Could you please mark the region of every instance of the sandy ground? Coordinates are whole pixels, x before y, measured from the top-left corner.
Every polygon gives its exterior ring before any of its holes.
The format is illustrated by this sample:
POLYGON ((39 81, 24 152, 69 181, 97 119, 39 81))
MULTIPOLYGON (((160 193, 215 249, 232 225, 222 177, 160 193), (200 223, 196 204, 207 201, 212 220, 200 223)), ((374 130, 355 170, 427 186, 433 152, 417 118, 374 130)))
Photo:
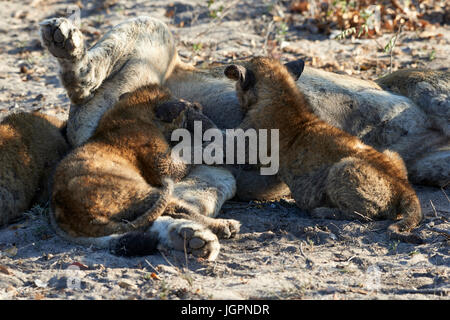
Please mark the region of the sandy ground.
MULTIPOLYGON (((180 252, 163 251, 156 255, 130 259, 113 256, 106 251, 72 245, 55 235, 49 226, 45 208, 35 207, 19 223, 0 230, 0 299, 294 299, 448 299, 450 288, 449 279, 450 261, 448 236, 440 231, 450 229, 450 188, 442 189, 416 186, 426 218, 417 231, 427 242, 418 246, 392 241, 384 233, 389 221, 366 223, 351 221, 311 220, 288 199, 277 202, 254 203, 226 202, 221 217, 237 219, 242 223, 241 233, 234 239, 223 241, 220 255, 216 262, 206 262, 180 252)), ((307 64, 364 78, 373 78, 386 72, 391 58, 380 49, 393 35, 386 35, 378 39, 337 41, 303 28, 301 17, 295 17, 287 31, 280 23, 271 23, 273 15, 289 14, 282 2, 264 1, 215 1, 214 6, 224 5, 221 18, 212 18, 206 1, 128 1, 82 1, 81 28, 90 43, 96 40, 111 26, 130 17, 144 14, 159 18, 169 24, 177 39, 182 58, 200 65, 215 62, 226 62, 253 54, 271 54, 287 61, 296 57, 306 58, 307 64)), ((66 119, 70 102, 58 81, 56 61, 40 46, 38 39, 38 22, 46 17, 68 16, 69 1, 0 1, 0 119, 12 112, 38 110, 66 119)), ((446 25, 424 32, 403 32, 394 51, 393 68, 413 66, 446 69, 450 64, 450 28, 446 25)))

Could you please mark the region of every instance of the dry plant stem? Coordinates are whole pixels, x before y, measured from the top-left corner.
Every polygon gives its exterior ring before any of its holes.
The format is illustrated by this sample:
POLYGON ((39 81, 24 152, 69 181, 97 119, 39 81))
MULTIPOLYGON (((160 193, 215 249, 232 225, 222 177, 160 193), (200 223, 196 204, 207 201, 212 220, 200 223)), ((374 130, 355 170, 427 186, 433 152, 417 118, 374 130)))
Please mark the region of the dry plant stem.
POLYGON ((273 28, 274 22, 274 20, 272 20, 269 24, 267 28, 267 32, 265 38, 265 40, 263 46, 263 55, 266 56, 267 54, 267 45, 270 34, 273 28))
POLYGON ((367 217, 356 211, 354 211, 355 214, 359 216, 365 221, 373 222, 374 220, 369 217, 367 217))
POLYGON ((430 198, 430 203, 434 213, 434 215, 437 219, 438 217, 438 215, 435 207, 431 199, 430 198))
POLYGON ((450 199, 447 195, 443 187, 440 188, 444 195, 450 204, 450 199))
POLYGON ((155 274, 159 274, 159 273, 155 267, 146 259, 143 260, 157 273, 155 274))
POLYGON ((394 41, 389 53, 390 57, 390 62, 389 73, 392 73, 393 56, 393 52, 397 41, 400 34, 401 32, 402 26, 400 23, 400 25, 395 36, 394 41))
POLYGON ((434 227, 426 226, 427 229, 434 232, 439 233, 445 236, 449 239, 450 239, 450 231, 434 227))
POLYGON ((161 250, 159 250, 159 252, 165 261, 176 270, 179 272, 179 268, 175 266, 172 264, 161 250))
POLYGON ((184 253, 185 259, 186 269, 188 269, 188 259, 187 255, 186 242, 186 232, 184 235, 184 244, 183 242, 184 249, 184 253))

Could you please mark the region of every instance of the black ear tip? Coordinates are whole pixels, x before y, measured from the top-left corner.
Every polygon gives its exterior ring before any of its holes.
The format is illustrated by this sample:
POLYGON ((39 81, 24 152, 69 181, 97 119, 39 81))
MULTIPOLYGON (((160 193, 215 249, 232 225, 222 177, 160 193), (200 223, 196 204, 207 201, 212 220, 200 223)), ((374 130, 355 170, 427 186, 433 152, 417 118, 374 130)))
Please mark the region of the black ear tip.
POLYGON ((127 93, 123 93, 121 96, 120 94, 119 101, 125 99, 129 98, 131 94, 131 92, 125 92, 127 93))
POLYGON ((304 60, 300 59, 297 60, 288 62, 285 65, 288 70, 294 78, 296 80, 299 78, 302 73, 304 69, 305 64, 304 60))
POLYGON ((227 78, 231 79, 236 81, 240 79, 240 71, 237 65, 230 65, 225 68, 224 73, 227 78))

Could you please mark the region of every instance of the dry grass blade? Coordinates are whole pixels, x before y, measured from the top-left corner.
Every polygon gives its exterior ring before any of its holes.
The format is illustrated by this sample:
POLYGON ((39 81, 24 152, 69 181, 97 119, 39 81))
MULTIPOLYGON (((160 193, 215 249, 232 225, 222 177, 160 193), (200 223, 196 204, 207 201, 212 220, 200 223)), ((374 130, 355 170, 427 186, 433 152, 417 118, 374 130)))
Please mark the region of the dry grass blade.
POLYGON ((356 211, 353 212, 364 220, 364 221, 373 222, 374 220, 368 217, 363 215, 364 214, 359 213, 356 211))
POLYGON ((145 262, 158 274, 159 274, 158 270, 146 259, 144 259, 145 262))
POLYGON ((440 188, 442 192, 450 204, 450 199, 446 193, 444 189, 444 187, 442 187, 440 188))
POLYGON ((430 200, 430 204, 433 210, 434 214, 435 217, 438 218, 438 215, 435 207, 431 199, 430 200))

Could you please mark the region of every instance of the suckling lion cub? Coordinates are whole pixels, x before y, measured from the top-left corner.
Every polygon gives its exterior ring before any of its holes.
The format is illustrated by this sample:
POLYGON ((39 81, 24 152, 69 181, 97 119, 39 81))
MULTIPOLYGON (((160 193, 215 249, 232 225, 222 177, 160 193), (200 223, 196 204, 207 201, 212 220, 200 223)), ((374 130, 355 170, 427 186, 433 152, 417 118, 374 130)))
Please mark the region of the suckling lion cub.
MULTIPOLYGON (((222 219, 213 219, 201 215, 218 214, 214 204, 207 210, 199 209, 194 196, 191 202, 180 196, 178 189, 184 189, 188 185, 199 193, 208 196, 207 189, 216 187, 218 192, 223 189, 219 186, 227 176, 217 170, 217 186, 213 186, 204 181, 204 177, 194 171, 183 184, 174 183, 185 177, 190 166, 171 156, 169 141, 170 135, 174 129, 186 127, 195 120, 202 117, 198 106, 184 101, 172 99, 168 91, 157 85, 147 85, 131 93, 126 94, 116 105, 103 116, 93 136, 84 144, 77 148, 61 161, 55 172, 51 208, 51 219, 55 229, 66 238, 82 244, 91 244, 102 247, 109 247, 113 252, 126 255, 147 254, 153 252, 159 241, 170 241, 170 247, 180 250, 183 245, 177 245, 180 235, 171 233, 172 228, 156 226, 154 232, 147 233, 155 220, 163 214, 171 214, 177 217, 187 218, 170 225, 181 226, 174 232, 180 234, 184 231, 189 253, 197 250, 199 255, 215 259, 219 249, 216 235, 228 238, 237 232, 238 226, 235 222, 222 219), (193 228, 191 223, 187 229, 186 221, 191 218, 211 229, 211 231, 193 228), (203 233, 195 238, 196 231, 203 233), (123 249, 131 244, 134 248, 123 249), (161 121, 156 115, 166 120, 161 121), (163 191, 159 188, 163 184, 163 191)), ((235 190, 223 191, 223 198, 218 205, 234 195, 235 190)), ((158 225, 166 225, 169 218, 159 220, 158 225)))
POLYGON ((23 112, 9 115, 0 124, 0 227, 16 220, 22 217, 22 213, 30 207, 34 201, 46 203, 48 201, 49 191, 49 180, 56 164, 65 154, 69 148, 61 132, 64 123, 56 118, 39 113, 28 113, 23 112))
POLYGON ((76 149, 64 159, 57 168, 54 179, 52 203, 56 219, 60 227, 73 236, 101 236, 141 229, 147 226, 165 211, 173 190, 173 180, 179 180, 187 174, 187 167, 181 161, 177 163, 172 160, 169 146, 164 135, 167 128, 157 126, 154 117, 154 108, 170 99, 170 95, 156 86, 143 88, 124 98, 103 117, 93 137, 85 144, 76 149), (164 184, 164 192, 155 187, 164 184), (171 178, 164 181, 164 177, 171 178))
POLYGON ((408 182, 406 169, 400 157, 392 152, 380 153, 373 148, 364 144, 357 138, 324 122, 311 112, 308 103, 285 67, 278 62, 267 58, 258 57, 252 60, 244 66, 232 65, 225 68, 225 76, 238 82, 236 86, 239 100, 243 109, 248 112, 246 116, 256 129, 279 129, 280 178, 288 185, 297 204, 301 208, 309 211, 313 217, 324 218, 370 220, 375 219, 392 219, 403 218, 389 227, 390 235, 404 241, 417 242, 421 240, 406 232, 417 226, 422 219, 421 207, 415 192, 408 182))

